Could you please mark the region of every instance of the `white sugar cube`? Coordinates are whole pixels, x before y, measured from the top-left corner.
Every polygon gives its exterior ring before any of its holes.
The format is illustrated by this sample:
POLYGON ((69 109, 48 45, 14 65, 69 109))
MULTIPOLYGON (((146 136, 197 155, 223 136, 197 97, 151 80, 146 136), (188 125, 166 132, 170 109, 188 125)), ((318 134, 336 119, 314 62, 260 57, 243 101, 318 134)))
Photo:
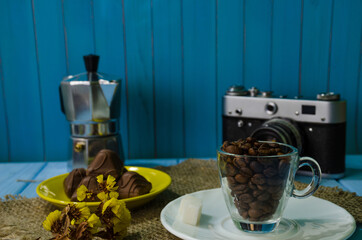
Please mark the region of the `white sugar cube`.
POLYGON ((178 214, 179 219, 184 223, 195 226, 199 224, 201 214, 202 206, 202 200, 189 195, 185 195, 181 200, 180 206, 178 214))

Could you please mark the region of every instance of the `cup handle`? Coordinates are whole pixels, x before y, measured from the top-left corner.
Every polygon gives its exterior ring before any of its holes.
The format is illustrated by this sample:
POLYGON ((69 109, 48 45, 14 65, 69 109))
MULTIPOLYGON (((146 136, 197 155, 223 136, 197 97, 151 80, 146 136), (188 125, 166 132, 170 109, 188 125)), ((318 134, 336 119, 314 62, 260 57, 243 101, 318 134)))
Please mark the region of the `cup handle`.
POLYGON ((300 161, 298 168, 305 166, 307 166, 311 168, 312 172, 312 179, 308 186, 305 188, 301 190, 293 189, 292 196, 296 198, 305 198, 310 196, 317 190, 321 180, 321 170, 319 165, 315 159, 308 157, 302 157, 301 156, 300 161))

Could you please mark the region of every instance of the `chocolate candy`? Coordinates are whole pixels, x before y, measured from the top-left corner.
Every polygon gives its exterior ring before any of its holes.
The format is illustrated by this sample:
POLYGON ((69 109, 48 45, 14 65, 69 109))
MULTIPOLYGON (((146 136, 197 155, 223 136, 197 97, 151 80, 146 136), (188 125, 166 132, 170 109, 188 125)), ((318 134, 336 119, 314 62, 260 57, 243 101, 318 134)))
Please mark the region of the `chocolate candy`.
POLYGON ((279 157, 277 155, 285 155, 279 145, 271 143, 262 143, 250 138, 233 142, 224 142, 222 149, 223 151, 235 154, 240 154, 240 156, 235 156, 221 155, 221 165, 224 164, 225 168, 222 172, 223 176, 227 178, 228 185, 234 198, 234 204, 243 218, 252 221, 264 221, 271 217, 275 212, 278 206, 283 193, 290 166, 290 160, 287 156, 279 157))
POLYGON ((135 172, 128 171, 124 168, 124 164, 116 153, 110 150, 105 149, 100 151, 90 165, 87 170, 83 169, 75 169, 71 171, 64 181, 63 184, 66 195, 73 201, 78 201, 77 196, 77 189, 82 185, 86 186, 89 193, 93 193, 90 198, 87 198, 82 201, 100 201, 96 195, 101 191, 97 178, 99 175, 103 175, 104 182, 108 177, 110 175, 114 177, 116 182, 115 186, 118 186, 119 198, 127 198, 142 195, 147 193, 152 189, 152 184, 149 182, 142 176, 135 172))
POLYGON ((149 192, 152 188, 152 184, 145 179, 144 177, 139 174, 135 172, 134 172, 129 171, 124 173, 118 181, 117 184, 119 186, 118 190, 119 196, 120 199, 134 197, 142 195, 149 192))
POLYGON ((66 194, 70 199, 73 193, 76 189, 81 181, 86 175, 86 170, 82 168, 76 168, 78 169, 73 169, 65 179, 63 183, 64 190, 66 194))
MULTIPOLYGON (((94 193, 94 195, 92 199, 85 199, 82 201, 99 201, 99 200, 96 196, 100 191, 96 176, 85 176, 80 182, 78 187, 82 185, 85 185, 83 186, 87 187, 88 191, 94 193)), ((71 200, 72 201, 78 201, 77 196, 77 191, 75 190, 72 195, 71 200)))
POLYGON ((113 151, 105 149, 103 149, 98 153, 94 159, 90 164, 86 172, 88 176, 89 175, 98 176, 98 175, 103 174, 105 179, 109 176, 107 175, 111 175, 116 178, 117 178, 122 174, 122 170, 124 166, 123 162, 119 157, 117 153, 113 151))

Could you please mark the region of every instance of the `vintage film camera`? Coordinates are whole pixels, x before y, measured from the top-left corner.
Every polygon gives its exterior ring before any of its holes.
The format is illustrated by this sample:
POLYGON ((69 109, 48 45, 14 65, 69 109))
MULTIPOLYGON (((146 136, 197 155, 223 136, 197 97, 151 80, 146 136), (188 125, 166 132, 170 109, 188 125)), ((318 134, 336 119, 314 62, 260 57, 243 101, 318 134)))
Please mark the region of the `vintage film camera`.
MULTIPOLYGON (((254 137, 259 140, 273 140, 295 146, 300 152, 300 156, 309 156, 317 160, 321 168, 324 177, 331 178, 340 178, 344 176, 345 166, 345 146, 346 124, 346 102, 339 99, 339 94, 329 93, 322 93, 317 95, 316 99, 303 99, 297 98, 293 99, 284 97, 272 97, 271 92, 262 92, 254 87, 248 90, 241 86, 233 86, 228 89, 223 99, 223 140, 233 141, 250 136, 254 137)), ((307 170, 302 169, 301 173, 308 174, 307 170)))

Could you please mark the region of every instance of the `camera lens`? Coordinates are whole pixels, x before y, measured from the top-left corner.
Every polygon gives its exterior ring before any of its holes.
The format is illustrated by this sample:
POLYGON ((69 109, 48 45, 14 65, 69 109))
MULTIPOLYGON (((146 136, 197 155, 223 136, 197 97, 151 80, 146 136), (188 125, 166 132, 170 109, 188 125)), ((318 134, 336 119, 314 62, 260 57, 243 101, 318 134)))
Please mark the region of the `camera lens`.
POLYGON ((302 144, 301 135, 297 127, 289 121, 284 119, 278 118, 274 118, 265 122, 250 135, 259 140, 270 141, 274 141, 283 143, 291 145, 295 147, 300 151, 302 150, 302 144))

